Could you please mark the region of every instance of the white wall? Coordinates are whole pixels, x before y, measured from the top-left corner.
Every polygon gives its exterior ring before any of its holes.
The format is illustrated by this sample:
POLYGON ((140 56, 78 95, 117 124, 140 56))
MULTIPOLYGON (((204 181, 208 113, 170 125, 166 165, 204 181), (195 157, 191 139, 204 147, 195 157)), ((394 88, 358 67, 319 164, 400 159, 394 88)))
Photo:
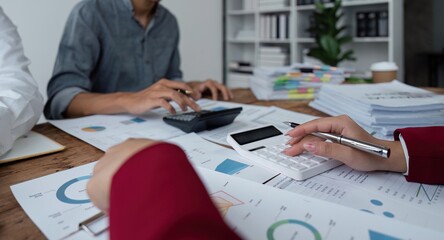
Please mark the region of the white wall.
POLYGON ((5 12, 18 28, 18 32, 22 38, 25 52, 25 54, 31 61, 30 69, 34 77, 39 84, 39 88, 46 100, 46 86, 51 75, 61 36, 66 20, 71 9, 79 0, 0 0, 0 4, 5 12))
MULTIPOLYGON (((165 0, 161 2, 174 13, 178 19, 181 30, 181 39, 180 48, 182 59, 182 69, 187 80, 200 80, 211 78, 218 80, 222 80, 222 0, 165 0)), ((19 33, 22 37, 26 55, 31 61, 30 70, 39 84, 40 89, 46 100, 46 86, 51 75, 61 36, 68 15, 72 8, 79 0, 0 0, 0 4, 5 12, 12 20, 18 28, 19 33)))
POLYGON ((222 58, 223 54, 222 29, 222 0, 163 0, 162 4, 170 10, 177 18, 179 22, 181 39, 180 46, 182 61, 182 68, 186 80, 203 80, 207 78, 212 78, 216 80, 222 81, 222 58))

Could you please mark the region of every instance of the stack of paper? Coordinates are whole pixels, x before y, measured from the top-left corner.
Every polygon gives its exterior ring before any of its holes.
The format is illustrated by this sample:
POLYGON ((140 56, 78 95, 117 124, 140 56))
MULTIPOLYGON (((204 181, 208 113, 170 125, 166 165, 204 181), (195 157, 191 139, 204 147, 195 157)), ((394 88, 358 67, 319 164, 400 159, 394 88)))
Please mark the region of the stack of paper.
POLYGON ((293 64, 295 65, 284 67, 259 67, 254 69, 254 74, 250 80, 250 86, 253 92, 258 99, 263 100, 292 99, 313 99, 322 85, 327 84, 338 84, 343 82, 345 78, 345 74, 343 69, 327 66, 323 66, 303 64, 293 64))
POLYGON ((346 85, 333 86, 328 84, 322 87, 316 99, 310 103, 310 106, 331 115, 337 115, 346 114, 359 123, 370 132, 378 135, 389 136, 393 135, 393 131, 399 128, 427 126, 435 126, 444 125, 444 96, 435 94, 431 92, 404 84, 396 80, 390 83, 372 84, 346 85))

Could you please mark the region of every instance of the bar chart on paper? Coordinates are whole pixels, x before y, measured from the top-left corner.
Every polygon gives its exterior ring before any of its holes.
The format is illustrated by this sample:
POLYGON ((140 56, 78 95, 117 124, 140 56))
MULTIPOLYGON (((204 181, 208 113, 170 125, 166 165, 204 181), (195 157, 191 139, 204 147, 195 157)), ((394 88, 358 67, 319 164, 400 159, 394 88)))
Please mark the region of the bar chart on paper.
POLYGON ((260 183, 262 183, 277 175, 278 174, 260 166, 255 165, 247 160, 238 155, 235 151, 210 142, 193 133, 185 135, 170 139, 169 141, 182 147, 193 166, 205 168, 211 170, 229 175, 233 175, 260 183))
POLYGON ((216 167, 215 171, 231 175, 237 173, 243 169, 244 169, 250 166, 249 165, 230 159, 226 159, 216 167))

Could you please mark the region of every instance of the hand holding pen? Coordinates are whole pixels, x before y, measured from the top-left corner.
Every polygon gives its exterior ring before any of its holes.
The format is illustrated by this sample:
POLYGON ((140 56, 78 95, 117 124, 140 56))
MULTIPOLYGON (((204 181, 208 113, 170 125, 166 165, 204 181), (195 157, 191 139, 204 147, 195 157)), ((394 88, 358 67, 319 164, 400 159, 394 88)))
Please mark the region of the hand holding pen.
POLYGON ((355 169, 364 171, 383 170, 402 172, 406 171, 406 163, 404 153, 399 142, 379 140, 373 137, 346 115, 336 117, 321 118, 300 125, 287 133, 292 139, 287 143, 292 146, 284 151, 287 155, 294 156, 306 151, 313 153, 313 154, 338 160, 355 169), (326 139, 332 140, 326 143, 326 139))

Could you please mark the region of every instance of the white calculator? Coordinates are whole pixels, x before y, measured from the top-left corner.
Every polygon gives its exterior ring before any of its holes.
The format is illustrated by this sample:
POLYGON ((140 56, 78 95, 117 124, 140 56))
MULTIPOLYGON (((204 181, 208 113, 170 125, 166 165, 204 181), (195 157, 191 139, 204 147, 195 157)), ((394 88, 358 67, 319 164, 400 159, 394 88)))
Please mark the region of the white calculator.
POLYGON ((290 138, 286 136, 278 129, 272 125, 262 127, 245 131, 230 133, 227 137, 227 142, 242 156, 254 162, 290 177, 296 180, 304 180, 311 177, 341 165, 342 163, 336 160, 317 156, 310 153, 305 153, 292 157, 286 155, 282 153, 283 150, 289 147, 286 143, 290 138))

